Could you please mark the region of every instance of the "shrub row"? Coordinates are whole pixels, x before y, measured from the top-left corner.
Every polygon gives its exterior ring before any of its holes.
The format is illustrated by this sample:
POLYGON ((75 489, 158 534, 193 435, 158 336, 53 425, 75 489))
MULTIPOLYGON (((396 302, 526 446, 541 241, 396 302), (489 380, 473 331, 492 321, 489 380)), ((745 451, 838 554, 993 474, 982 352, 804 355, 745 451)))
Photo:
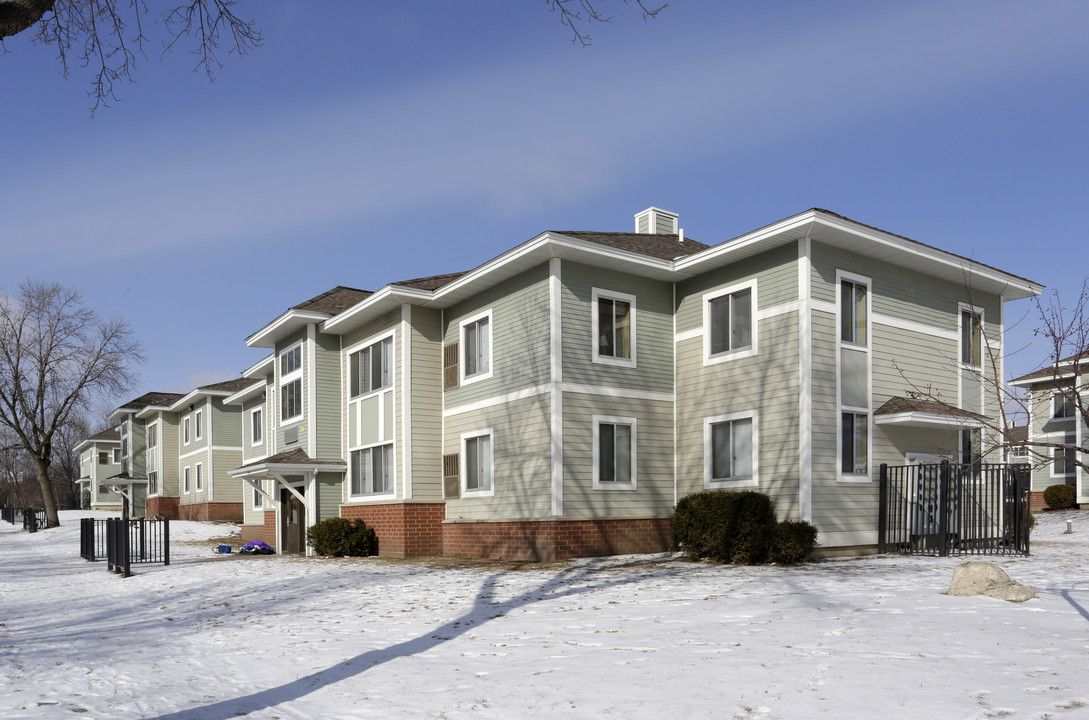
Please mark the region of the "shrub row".
POLYGON ((673 520, 672 535, 674 547, 682 550, 691 558, 738 564, 759 564, 767 562, 794 564, 807 560, 815 544, 817 530, 813 525, 803 522, 776 522, 773 502, 767 495, 754 491, 728 492, 710 491, 686 496, 679 501, 673 520))
POLYGON ((316 523, 307 530, 307 542, 317 554, 336 557, 349 556, 355 557, 373 555, 376 548, 375 532, 360 519, 349 520, 341 517, 333 517, 316 523))
POLYGON ((1044 500, 1048 507, 1056 510, 1069 509, 1074 507, 1076 503, 1076 487, 1073 485, 1063 485, 1053 485, 1046 488, 1043 493, 1044 500))

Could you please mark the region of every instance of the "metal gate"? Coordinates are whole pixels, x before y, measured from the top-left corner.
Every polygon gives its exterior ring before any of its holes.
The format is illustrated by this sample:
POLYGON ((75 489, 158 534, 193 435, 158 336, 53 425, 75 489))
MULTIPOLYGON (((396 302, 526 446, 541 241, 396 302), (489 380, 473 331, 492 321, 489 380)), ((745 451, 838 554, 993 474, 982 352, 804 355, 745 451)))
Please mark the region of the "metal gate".
POLYGON ((976 463, 970 465, 942 464, 925 464, 898 466, 881 465, 878 534, 879 552, 942 556, 966 554, 997 555, 1029 555, 1029 485, 1027 468, 1022 465, 976 463))

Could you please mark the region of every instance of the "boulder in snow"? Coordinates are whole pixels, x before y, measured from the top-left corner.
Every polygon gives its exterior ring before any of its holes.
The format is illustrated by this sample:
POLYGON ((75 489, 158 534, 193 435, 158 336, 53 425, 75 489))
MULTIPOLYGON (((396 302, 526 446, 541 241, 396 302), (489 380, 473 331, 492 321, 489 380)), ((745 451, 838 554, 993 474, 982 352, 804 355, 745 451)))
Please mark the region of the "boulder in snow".
POLYGON ((1035 588, 1015 582, 1001 569, 992 563, 975 561, 963 563, 954 570, 953 578, 947 594, 957 596, 983 595, 1012 602, 1024 602, 1035 597, 1035 588))

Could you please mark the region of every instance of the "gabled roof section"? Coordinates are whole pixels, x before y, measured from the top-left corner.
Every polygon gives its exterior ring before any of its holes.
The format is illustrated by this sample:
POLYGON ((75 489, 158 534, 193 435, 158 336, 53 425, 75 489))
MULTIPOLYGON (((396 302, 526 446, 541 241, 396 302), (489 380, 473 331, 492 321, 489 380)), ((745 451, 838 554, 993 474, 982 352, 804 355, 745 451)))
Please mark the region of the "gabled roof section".
POLYGON ((96 443, 105 444, 120 444, 120 430, 118 426, 113 426, 87 438, 73 448, 74 452, 81 453, 84 448, 96 443))
POLYGON ((406 287, 423 290, 436 290, 457 279, 465 275, 467 271, 451 273, 426 277, 418 278, 391 283, 392 286, 406 287))
POLYGON ((550 231, 558 234, 579 239, 609 247, 665 260, 672 260, 701 252, 711 247, 685 237, 681 243, 681 236, 674 234, 628 233, 572 231, 550 231))
POLYGON ((149 392, 131 401, 120 406, 108 414, 108 418, 113 419, 127 412, 138 413, 146 409, 154 407, 155 408, 166 409, 183 396, 178 393, 171 393, 149 392))
POLYGON ((335 459, 312 459, 303 449, 293 449, 249 463, 233 470, 229 470, 228 474, 236 478, 274 472, 284 472, 316 470, 344 470, 348 466, 343 460, 335 459))
POLYGON ((235 394, 241 390, 259 385, 263 386, 265 381, 252 378, 244 378, 244 377, 201 386, 181 397, 170 407, 170 411, 178 411, 198 400, 208 397, 217 397, 226 398, 235 394))
POLYGON ((892 397, 873 413, 875 424, 930 428, 947 427, 964 427, 977 428, 982 427, 987 418, 982 415, 940 402, 901 397, 892 397))
POLYGON ((251 335, 245 340, 248 346, 273 348, 277 342, 309 324, 319 323, 357 304, 372 294, 371 292, 342 286, 338 286, 290 308, 270 323, 251 335))
POLYGON ((1039 370, 1017 377, 1010 381, 1011 385, 1022 387, 1048 381, 1061 381, 1071 379, 1079 372, 1084 372, 1089 369, 1089 350, 1066 357, 1053 364, 1039 370))

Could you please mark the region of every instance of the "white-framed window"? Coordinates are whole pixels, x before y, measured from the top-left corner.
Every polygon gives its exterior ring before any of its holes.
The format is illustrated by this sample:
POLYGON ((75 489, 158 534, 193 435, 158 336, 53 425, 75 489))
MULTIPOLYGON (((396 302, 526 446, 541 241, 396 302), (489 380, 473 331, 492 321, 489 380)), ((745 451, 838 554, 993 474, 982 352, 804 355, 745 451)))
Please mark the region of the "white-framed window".
POLYGON ((350 451, 351 466, 350 471, 350 493, 352 497, 363 497, 380 495, 391 496, 394 492, 393 443, 388 443, 350 451))
POLYGON ((841 454, 840 470, 841 476, 854 476, 858 479, 869 480, 869 447, 870 443, 869 430, 869 413, 845 410, 841 414, 840 444, 841 454))
POLYGON ((195 490, 200 493, 203 489, 203 463, 196 463, 194 467, 195 479, 195 490))
POLYGON ((158 471, 151 471, 147 473, 148 485, 147 492, 149 496, 155 496, 159 494, 158 479, 158 471))
POLYGON ((121 448, 113 448, 113 464, 120 464, 122 459, 122 453, 121 448))
POLYGON ((158 447, 158 423, 152 423, 147 426, 147 447, 149 451, 153 450, 158 447))
POLYGON ((183 444, 188 445, 191 441, 191 417, 187 415, 182 418, 182 438, 183 444))
POLYGON ((492 377, 492 313, 490 309, 460 322, 460 368, 462 385, 492 377))
POLYGON ((704 421, 704 487, 710 489, 758 486, 758 411, 744 411, 708 417, 704 421))
MULTIPOLYGON (((107 451, 100 451, 98 454, 98 458, 99 464, 105 465, 110 463, 110 453, 107 451)), ((114 453, 115 458, 120 455, 119 449, 115 449, 114 453)), ((114 463, 117 464, 118 460, 115 460, 114 463)))
POLYGON ((194 439, 197 441, 201 440, 203 436, 203 410, 197 410, 194 414, 194 439))
POLYGON ((962 428, 960 432, 960 456, 959 460, 962 465, 975 465, 982 461, 982 430, 979 428, 962 428))
POLYGON ((757 280, 750 281, 705 294, 703 298, 704 364, 721 362, 756 355, 758 347, 758 337, 756 317, 757 299, 757 280))
POLYGON ((629 294, 592 288, 592 334, 593 338, 592 355, 593 362, 598 363, 632 367, 636 366, 636 297, 629 294))
POLYGON ((183 474, 182 487, 183 493, 187 494, 191 492, 191 468, 187 465, 183 470, 183 474))
POLYGON ((282 353, 280 357, 280 394, 281 424, 285 424, 301 417, 303 413, 302 390, 302 367, 301 358, 302 344, 300 343, 282 353))
POLYGON ((606 416, 593 416, 594 465, 593 470, 593 487, 597 490, 635 490, 637 486, 637 419, 630 417, 606 416))
POLYGON ((393 386, 393 337, 389 336, 349 355, 350 397, 354 398, 393 386))
POLYGON ((839 290, 840 318, 840 338, 841 342, 857 345, 868 346, 869 330, 869 286, 867 281, 857 277, 841 277, 839 290))
POLYGON ((960 323, 960 355, 962 364, 966 366, 980 367, 982 363, 983 339, 982 331, 983 319, 983 309, 959 303, 960 323))
POLYGON ((264 504, 264 497, 257 486, 251 487, 252 493, 252 510, 257 511, 263 510, 264 504))
POLYGON ((1070 419, 1075 417, 1076 411, 1075 405, 1065 392, 1060 391, 1053 393, 1053 419, 1060 420, 1070 419))
POLYGON ((1051 477, 1070 477, 1074 476, 1077 468, 1076 461, 1076 450, 1073 448, 1053 448, 1052 454, 1053 460, 1051 472, 1051 477))
POLYGON ((461 434, 462 470, 462 497, 494 496, 493 432, 491 428, 461 434))
POLYGON ((259 407, 252 410, 250 414, 251 432, 251 445, 255 446, 260 445, 263 441, 263 408, 259 407))

